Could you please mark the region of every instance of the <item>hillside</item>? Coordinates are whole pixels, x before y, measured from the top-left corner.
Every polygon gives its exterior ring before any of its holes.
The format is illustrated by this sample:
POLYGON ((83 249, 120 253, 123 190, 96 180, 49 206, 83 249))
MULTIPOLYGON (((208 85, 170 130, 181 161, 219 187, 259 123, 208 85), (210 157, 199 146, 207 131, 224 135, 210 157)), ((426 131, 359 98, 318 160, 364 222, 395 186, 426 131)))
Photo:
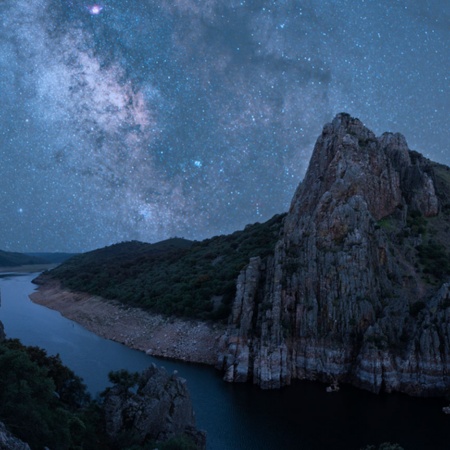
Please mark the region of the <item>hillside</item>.
POLYGON ((55 264, 59 264, 76 255, 75 253, 64 253, 56 252, 52 253, 42 252, 38 252, 34 253, 27 253, 27 255, 38 258, 44 260, 48 263, 55 264))
POLYGON ((249 225, 245 229, 226 236, 218 236, 199 242, 175 238, 153 244, 142 243, 137 241, 121 243, 76 256, 36 280, 42 283, 48 277, 60 280, 64 287, 101 296, 105 298, 118 300, 127 305, 140 307, 157 313, 209 320, 223 320, 228 318, 235 291, 235 281, 240 271, 247 263, 250 257, 259 255, 263 257, 272 252, 279 233, 283 216, 276 216, 266 223, 249 225))
POLYGON ((40 257, 19 253, 2 251, 0 249, 0 267, 12 267, 26 265, 42 264, 46 264, 49 262, 45 259, 40 257))

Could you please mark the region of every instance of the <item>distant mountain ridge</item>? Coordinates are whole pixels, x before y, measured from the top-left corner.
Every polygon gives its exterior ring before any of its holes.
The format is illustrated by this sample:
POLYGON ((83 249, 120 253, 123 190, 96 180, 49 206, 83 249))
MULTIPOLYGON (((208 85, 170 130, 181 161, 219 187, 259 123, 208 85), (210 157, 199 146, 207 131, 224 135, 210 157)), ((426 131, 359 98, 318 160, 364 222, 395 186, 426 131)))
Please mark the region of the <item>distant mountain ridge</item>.
POLYGON ((72 253, 27 253, 9 252, 0 250, 0 267, 15 267, 27 265, 38 265, 47 264, 60 263, 75 255, 72 253))
POLYGON ((250 381, 264 388, 277 388, 297 379, 346 382, 374 391, 399 391, 417 395, 443 394, 450 386, 450 252, 450 168, 430 161, 408 147, 403 135, 390 133, 377 137, 357 119, 343 113, 325 126, 315 146, 306 176, 297 189, 287 215, 276 216, 266 223, 247 226, 245 230, 199 242, 185 241, 182 246, 160 243, 158 252, 142 243, 126 243, 72 258, 45 276, 61 280, 64 286, 119 300, 126 304, 148 308, 154 311, 209 320, 228 321, 228 328, 217 350, 217 367, 225 372, 225 380, 237 382, 250 381))
POLYGON ((73 257, 55 269, 39 278, 36 282, 41 283, 49 276, 60 280, 65 287, 73 290, 87 292, 109 299, 118 300, 126 304, 169 315, 207 320, 227 320, 236 289, 236 278, 252 256, 267 255, 273 251, 280 229, 283 216, 279 215, 262 224, 248 225, 245 229, 226 236, 218 236, 199 242, 178 238, 174 238, 152 244, 135 241, 120 243, 73 257))
POLYGON ((49 262, 44 259, 36 256, 27 255, 22 253, 1 251, 0 249, 0 267, 11 267, 24 265, 45 264, 49 262))
POLYGON ((38 258, 44 260, 48 263, 61 263, 72 257, 76 255, 78 253, 51 252, 53 253, 47 252, 36 252, 32 253, 26 253, 26 256, 27 255, 38 258))

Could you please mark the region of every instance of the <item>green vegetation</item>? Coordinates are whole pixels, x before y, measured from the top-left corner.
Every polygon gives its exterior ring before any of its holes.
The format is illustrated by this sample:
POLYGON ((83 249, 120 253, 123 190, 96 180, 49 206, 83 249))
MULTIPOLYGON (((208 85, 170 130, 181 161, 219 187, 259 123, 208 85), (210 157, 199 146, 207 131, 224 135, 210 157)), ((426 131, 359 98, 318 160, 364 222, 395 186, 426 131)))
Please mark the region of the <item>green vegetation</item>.
MULTIPOLYGON (((106 433, 102 401, 92 401, 81 379, 62 363, 59 356, 48 356, 45 351, 37 347, 26 347, 17 340, 4 340, 0 345, 0 419, 15 436, 29 444, 32 450, 41 450, 48 447, 54 450, 132 450, 142 449, 179 450, 196 450, 195 444, 186 436, 175 437, 164 442, 150 442, 143 444, 131 433, 124 433, 123 438, 111 442, 106 433)), ((141 375, 123 370, 109 373, 109 379, 112 384, 124 386, 129 389, 139 383, 141 375)), ((100 394, 100 399, 106 394, 106 390, 100 394)))
POLYGON ((417 247, 420 263, 424 266, 423 273, 430 274, 438 278, 445 276, 450 275, 450 256, 443 246, 432 240, 431 240, 417 247))
POLYGON ((199 242, 194 242, 176 238, 154 244, 147 244, 134 241, 115 245, 73 257, 47 274, 60 280, 65 287, 74 290, 88 292, 105 298, 118 300, 124 304, 145 309, 164 314, 208 320, 224 320, 228 317, 235 290, 236 279, 240 271, 248 262, 251 257, 258 256, 265 257, 272 253, 279 234, 283 216, 279 214, 263 224, 256 223, 230 235, 218 236, 199 242))
POLYGON ((396 230, 397 226, 397 224, 395 220, 390 217, 384 217, 377 222, 377 228, 381 228, 387 232, 391 232, 396 230))
MULTIPOLYGON (((407 251, 412 258, 412 262, 418 270, 422 272, 424 281, 430 284, 439 284, 446 277, 450 275, 450 242, 448 238, 450 227, 446 213, 450 208, 450 203, 446 203, 447 195, 441 186, 439 193, 441 201, 442 212, 433 217, 425 217, 420 211, 414 210, 408 212, 405 225, 400 219, 391 216, 385 217, 378 221, 376 225, 377 229, 382 229, 386 232, 390 239, 393 254, 401 254, 407 251), (418 246, 417 241, 421 242, 418 246)), ((415 316, 417 306, 410 311, 415 316)), ((446 176, 450 177, 450 173, 441 169, 446 176)), ((450 189, 447 197, 450 202, 450 189)))
POLYGON ((411 235, 415 236, 426 233, 427 227, 427 220, 420 211, 413 210, 408 214, 407 219, 407 225, 411 230, 411 235))
POLYGON ((0 345, 0 418, 13 434, 29 444, 32 449, 41 449, 47 446, 53 449, 96 449, 107 448, 102 445, 101 421, 96 404, 92 403, 81 380, 69 369, 61 364, 59 356, 49 357, 44 350, 34 347, 25 347, 16 340, 5 340, 0 345))

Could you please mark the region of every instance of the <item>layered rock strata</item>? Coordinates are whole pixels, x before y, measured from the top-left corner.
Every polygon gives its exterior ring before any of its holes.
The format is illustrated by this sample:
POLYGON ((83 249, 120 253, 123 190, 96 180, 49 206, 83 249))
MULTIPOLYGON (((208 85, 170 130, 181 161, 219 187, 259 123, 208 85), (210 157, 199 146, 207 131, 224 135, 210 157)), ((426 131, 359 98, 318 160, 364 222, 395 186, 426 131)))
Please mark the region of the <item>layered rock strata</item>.
POLYGON ((359 121, 346 114, 339 114, 323 131, 316 144, 306 176, 296 191, 273 256, 266 259, 253 258, 239 276, 236 296, 227 332, 223 340, 217 366, 225 371, 227 381, 251 381, 265 388, 277 388, 299 379, 345 382, 374 391, 399 391, 417 395, 440 394, 450 387, 450 287, 448 273, 428 281, 419 267, 416 247, 423 242, 423 233, 411 217, 426 221, 441 214, 448 192, 438 192, 433 164, 417 153, 410 151, 403 135, 387 133, 378 138, 359 121))

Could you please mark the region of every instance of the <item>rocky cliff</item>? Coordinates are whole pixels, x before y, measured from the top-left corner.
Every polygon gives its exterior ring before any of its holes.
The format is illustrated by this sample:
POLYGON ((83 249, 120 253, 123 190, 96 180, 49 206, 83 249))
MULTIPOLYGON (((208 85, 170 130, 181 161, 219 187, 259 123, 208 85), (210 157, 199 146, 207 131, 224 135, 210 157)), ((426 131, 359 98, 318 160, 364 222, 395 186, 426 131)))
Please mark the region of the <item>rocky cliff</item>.
POLYGON ((194 413, 185 380, 174 374, 170 375, 164 370, 152 365, 135 380, 129 383, 131 375, 125 376, 125 382, 118 383, 107 391, 104 397, 103 407, 105 415, 106 431, 111 441, 117 444, 121 439, 132 436, 134 441, 142 445, 151 441, 166 441, 170 439, 182 437, 186 438, 195 444, 196 448, 202 449, 206 448, 206 434, 196 429, 194 413), (136 381, 137 389, 134 385, 136 381))
POLYGON ((358 120, 340 113, 323 131, 316 144, 306 176, 296 191, 273 255, 265 259, 253 258, 239 276, 231 317, 218 362, 228 381, 252 381, 264 388, 277 388, 297 379, 345 382, 374 391, 400 391, 415 395, 432 395, 441 393, 450 387, 450 263, 449 252, 450 172, 448 167, 439 165, 410 150, 403 135, 387 133, 378 138, 358 120))

